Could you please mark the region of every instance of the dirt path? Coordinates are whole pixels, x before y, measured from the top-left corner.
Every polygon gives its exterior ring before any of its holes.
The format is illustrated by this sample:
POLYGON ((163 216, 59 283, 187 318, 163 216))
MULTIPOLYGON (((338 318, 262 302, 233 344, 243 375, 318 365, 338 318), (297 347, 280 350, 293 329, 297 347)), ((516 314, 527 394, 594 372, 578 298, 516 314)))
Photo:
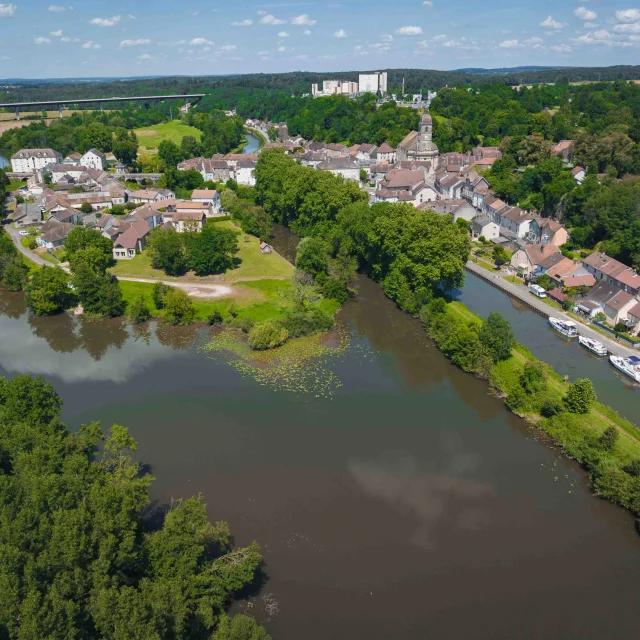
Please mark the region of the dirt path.
POLYGON ((199 284, 184 282, 178 282, 170 280, 164 280, 137 278, 121 276, 117 279, 121 281, 137 282, 154 284, 157 282, 163 282, 164 284, 178 288, 186 292, 191 296, 199 298, 220 298, 232 295, 241 295, 232 287, 227 285, 215 284, 199 284))

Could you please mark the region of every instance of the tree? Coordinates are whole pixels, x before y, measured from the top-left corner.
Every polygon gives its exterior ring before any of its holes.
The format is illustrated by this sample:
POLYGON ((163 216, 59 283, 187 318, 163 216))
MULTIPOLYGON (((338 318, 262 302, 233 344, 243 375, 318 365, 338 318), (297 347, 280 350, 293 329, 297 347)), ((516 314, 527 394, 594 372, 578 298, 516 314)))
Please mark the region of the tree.
POLYGON ((187 239, 189 267, 199 276, 221 273, 231 268, 234 264, 234 259, 238 251, 238 234, 232 229, 228 229, 206 223, 200 232, 191 234, 187 239))
POLYGON ((200 146, 197 140, 194 136, 183 136, 180 147, 182 154, 185 158, 193 158, 199 156, 201 151, 200 146))
POLYGON ((53 315, 61 312, 70 304, 72 296, 69 287, 69 277, 62 269, 44 266, 33 274, 32 278, 26 287, 25 301, 29 309, 37 315, 53 315))
POLYGON ((614 450, 617 442, 619 438, 619 432, 615 426, 608 426, 598 440, 599 444, 602 449, 610 452, 614 450))
POLYGON ((128 317, 133 323, 138 324, 147 321, 151 317, 151 313, 146 303, 143 295, 141 294, 133 300, 128 309, 128 317))
POLYGON ((154 283, 152 292, 152 296, 155 307, 159 310, 164 307, 164 299, 166 294, 169 289, 169 286, 159 281, 154 283))
POLYGON ((361 168, 360 171, 359 175, 361 183, 362 182, 366 182, 368 178, 368 177, 367 173, 365 169, 361 168))
POLYGON ((164 297, 164 306, 163 319, 167 324, 180 325, 190 324, 194 319, 195 315, 195 311, 192 300, 188 294, 182 290, 174 287, 169 287, 164 297))
POLYGON ((4 287, 9 291, 19 291, 24 288, 27 280, 28 270, 21 259, 18 257, 13 257, 4 267, 1 280, 4 287))
POLYGON ((156 228, 149 235, 149 242, 147 250, 150 254, 153 267, 164 271, 166 275, 173 276, 178 276, 183 274, 187 268, 187 256, 183 240, 175 229, 168 229, 156 228))
POLYGON ((165 168, 175 168, 177 164, 181 162, 184 158, 183 152, 181 150, 175 143, 169 140, 162 140, 158 147, 158 156, 165 168))
POLYGON ((321 273, 327 273, 328 267, 327 244, 319 238, 313 237, 302 238, 297 248, 296 268, 311 275, 315 278, 321 273))
POLYGON ((565 405, 569 412, 577 414, 585 414, 589 412, 591 408, 597 400, 595 391, 591 380, 584 378, 575 381, 570 387, 565 398, 565 405))
POLYGON ((0 225, 1 225, 9 213, 8 208, 6 202, 6 190, 10 182, 4 170, 0 168, 0 225))
POLYGON ((87 202, 83 202, 80 207, 80 211, 85 214, 89 214, 92 213, 93 209, 91 204, 87 202))
POLYGON ((78 267, 73 276, 72 281, 76 294, 86 313, 99 316, 115 317, 123 314, 126 306, 116 277, 108 273, 94 271, 88 263, 82 262, 78 267))
POLYGON ((134 131, 127 132, 124 128, 116 135, 116 139, 113 145, 113 154, 123 165, 130 166, 134 164, 137 157, 138 145, 138 140, 134 131))
POLYGON ((88 246, 87 248, 75 250, 69 257, 69 262, 71 270, 75 273, 82 265, 87 265, 94 273, 103 274, 113 261, 112 254, 106 252, 102 246, 88 246))
POLYGON ((285 343, 288 337, 288 330, 272 319, 257 323, 250 331, 248 337, 248 343, 251 349, 256 350, 268 350, 280 346, 285 343))
POLYGON ((514 334, 508 321, 506 321, 502 315, 496 312, 491 312, 488 317, 483 323, 479 333, 479 339, 481 344, 486 347, 489 352, 494 363, 506 360, 511 357, 511 352, 516 343, 514 334))
MULTIPOLYGON (((93 247, 99 251, 104 256, 103 260, 107 261, 107 265, 111 263, 112 259, 113 242, 109 239, 103 236, 99 231, 81 226, 75 226, 69 233, 65 241, 65 250, 70 262, 77 251, 83 250, 93 247)), ((95 256, 92 260, 96 261, 95 256)))

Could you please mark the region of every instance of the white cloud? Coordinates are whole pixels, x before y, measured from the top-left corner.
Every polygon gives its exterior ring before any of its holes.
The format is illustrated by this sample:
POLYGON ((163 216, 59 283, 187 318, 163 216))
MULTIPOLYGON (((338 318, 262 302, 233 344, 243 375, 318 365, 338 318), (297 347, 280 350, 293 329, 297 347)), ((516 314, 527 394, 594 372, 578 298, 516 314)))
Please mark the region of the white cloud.
POLYGON ((447 41, 449 37, 445 34, 441 34, 439 35, 434 37, 433 40, 435 42, 442 42, 447 41))
POLYGON ((617 33, 628 34, 636 34, 640 33, 640 23, 623 23, 621 24, 617 24, 613 26, 613 30, 617 33))
POLYGON ((282 45, 277 48, 277 51, 281 53, 289 51, 290 51, 294 50, 286 47, 287 46, 282 45))
POLYGON ((566 44, 559 44, 561 45, 556 45, 551 47, 551 51, 552 50, 558 53, 568 53, 572 52, 572 47, 566 44))
POLYGON ((346 38, 348 37, 347 32, 343 29, 339 29, 338 31, 334 32, 333 37, 338 38, 346 38))
POLYGON ((287 23, 287 20, 279 19, 270 14, 264 14, 260 21, 261 24, 272 25, 279 25, 287 23))
POLYGON ((98 49, 102 46, 90 40, 83 44, 82 47, 84 49, 98 49))
POLYGON ((512 39, 514 40, 506 40, 501 42, 498 46, 501 48, 509 49, 512 48, 516 48, 520 45, 517 39, 512 39))
POLYGON ((317 21, 310 19, 307 14, 303 14, 298 16, 291 18, 291 24, 301 26, 310 26, 315 25, 317 21))
POLYGON ((127 47, 145 45, 151 44, 151 39, 146 39, 124 40, 120 42, 120 47, 127 47))
POLYGON ((397 29, 395 33, 400 36, 414 36, 423 35, 423 29, 418 26, 404 26, 397 29))
POLYGON ((60 30, 52 31, 51 30, 50 35, 56 37, 60 37, 60 39, 63 35, 63 31, 61 28, 60 30))
POLYGON ((596 12, 588 9, 585 7, 580 7, 574 10, 574 15, 579 18, 586 21, 591 21, 596 20, 598 16, 596 12))
POLYGON ((559 30, 563 29, 566 25, 553 19, 553 18, 550 14, 547 19, 540 23, 540 26, 550 30, 559 30))
POLYGON ((433 5, 434 4, 432 0, 424 0, 423 2, 423 6, 432 7, 433 5))
POLYGON ((285 31, 282 31, 278 33, 278 37, 284 38, 289 37, 290 37, 290 35, 289 33, 285 31))
POLYGON ((73 10, 73 7, 67 7, 59 5, 51 5, 48 7, 48 11, 56 13, 65 12, 68 10, 73 10))
POLYGON ((198 37, 200 38, 195 38, 188 42, 189 45, 198 46, 209 46, 214 44, 214 42, 204 38, 198 37))
POLYGON ((0 4, 0 18, 4 18, 11 17, 16 13, 18 7, 11 3, 7 4, 0 4))
POLYGON ((631 23, 640 21, 640 9, 636 8, 633 8, 616 11, 615 17, 617 21, 623 23, 631 23))
POLYGON ((135 15, 130 14, 129 13, 127 17, 131 20, 135 20, 137 19, 135 15))
POLYGON ((574 40, 575 44, 586 45, 605 45, 610 46, 623 45, 624 43, 615 40, 609 32, 603 29, 594 32, 590 32, 579 37, 574 40))
POLYGON ((63 36, 60 40, 61 42, 68 43, 72 42, 75 43, 79 42, 79 38, 72 38, 67 36, 63 36))
POLYGON ((531 37, 526 39, 521 43, 524 45, 529 46, 533 46, 542 44, 545 41, 541 38, 537 37, 531 37))
POLYGON ((257 14, 262 16, 267 15, 267 11, 263 10, 259 10, 258 12, 257 10, 257 14))
POLYGON ((231 26, 240 27, 247 27, 252 25, 253 21, 250 19, 245 19, 245 20, 237 22, 233 22, 232 21, 231 26))
POLYGON ((307 60, 309 57, 309 55, 307 54, 301 54, 297 56, 296 55, 295 59, 303 60, 307 60))
POLYGON ((90 23, 96 26, 105 27, 111 27, 115 26, 119 24, 121 20, 121 15, 117 15, 107 18, 95 18, 90 21, 90 23))
POLYGON ((153 59, 151 55, 147 54, 143 54, 141 55, 140 55, 136 58, 140 61, 149 61, 153 59))
POLYGON ((236 51, 237 49, 237 45, 232 45, 234 44, 230 45, 225 45, 220 47, 220 50, 223 51, 236 51))
POLYGON ((52 41, 48 38, 44 37, 36 37, 34 40, 34 44, 39 45, 48 44, 52 41))
POLYGON ((311 30, 307 29, 306 29, 303 31, 303 35, 307 35, 307 36, 312 34, 311 30))
POLYGON ((262 57, 263 56, 267 56, 269 52, 267 51, 259 51, 257 55, 262 57))
POLYGON ((393 35, 389 34, 383 34, 382 33, 381 38, 382 41, 391 42, 394 40, 393 35))
POLYGON ((584 25, 585 28, 595 28, 599 26, 599 24, 598 23, 590 22, 586 22, 584 25))

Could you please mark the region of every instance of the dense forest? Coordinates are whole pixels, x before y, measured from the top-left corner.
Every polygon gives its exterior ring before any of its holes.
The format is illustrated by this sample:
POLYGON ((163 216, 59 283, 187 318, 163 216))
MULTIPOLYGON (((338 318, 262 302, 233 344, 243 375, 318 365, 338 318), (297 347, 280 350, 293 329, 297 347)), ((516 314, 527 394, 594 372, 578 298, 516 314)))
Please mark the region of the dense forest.
MULTIPOLYGON (((342 72, 329 71, 320 73, 300 71, 274 74, 250 74, 225 76, 169 77, 106 81, 76 82, 61 82, 32 81, 14 85, 0 93, 0 102, 13 102, 97 97, 152 95, 166 95, 174 93, 212 93, 216 100, 224 99, 223 108, 232 108, 237 90, 278 90, 288 94, 301 95, 309 92, 311 84, 319 82, 326 78, 350 80, 357 80, 357 75, 367 71, 355 70, 342 72)), ((403 79, 408 93, 451 86, 477 85, 488 83, 506 84, 513 86, 522 84, 568 82, 630 80, 640 79, 640 66, 621 66, 607 67, 554 68, 537 70, 517 69, 498 70, 493 74, 483 74, 474 69, 454 71, 442 71, 426 69, 388 69, 389 89, 395 93, 399 92, 403 79)))
POLYGON ((253 582, 262 562, 257 544, 236 548, 226 522, 211 523, 201 495, 161 507, 153 507, 148 494, 153 478, 136 457, 136 444, 125 427, 114 425, 105 433, 97 422, 82 426, 73 433, 60 420, 62 400, 49 383, 20 374, 10 381, 0 377, 0 600, 0 637, 5 638, 69 638, 140 639, 165 638, 197 640, 268 640, 268 634, 245 614, 230 619, 224 611, 232 596, 253 582))

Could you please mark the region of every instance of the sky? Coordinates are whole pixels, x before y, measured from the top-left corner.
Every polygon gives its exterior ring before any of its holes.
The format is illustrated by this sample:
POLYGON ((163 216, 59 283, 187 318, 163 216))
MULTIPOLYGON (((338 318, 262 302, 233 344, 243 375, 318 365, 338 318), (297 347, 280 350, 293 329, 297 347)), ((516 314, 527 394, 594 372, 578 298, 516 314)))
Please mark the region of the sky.
POLYGON ((208 75, 306 70, 322 72, 403 68, 453 69, 471 67, 493 68, 526 65, 563 66, 606 66, 618 64, 640 64, 640 0, 633 4, 611 0, 394 0, 324 0, 292 2, 261 2, 257 0, 150 0, 134 2, 123 0, 65 0, 73 4, 52 4, 50 0, 0 0, 0 78, 123 77, 146 75, 208 75))

